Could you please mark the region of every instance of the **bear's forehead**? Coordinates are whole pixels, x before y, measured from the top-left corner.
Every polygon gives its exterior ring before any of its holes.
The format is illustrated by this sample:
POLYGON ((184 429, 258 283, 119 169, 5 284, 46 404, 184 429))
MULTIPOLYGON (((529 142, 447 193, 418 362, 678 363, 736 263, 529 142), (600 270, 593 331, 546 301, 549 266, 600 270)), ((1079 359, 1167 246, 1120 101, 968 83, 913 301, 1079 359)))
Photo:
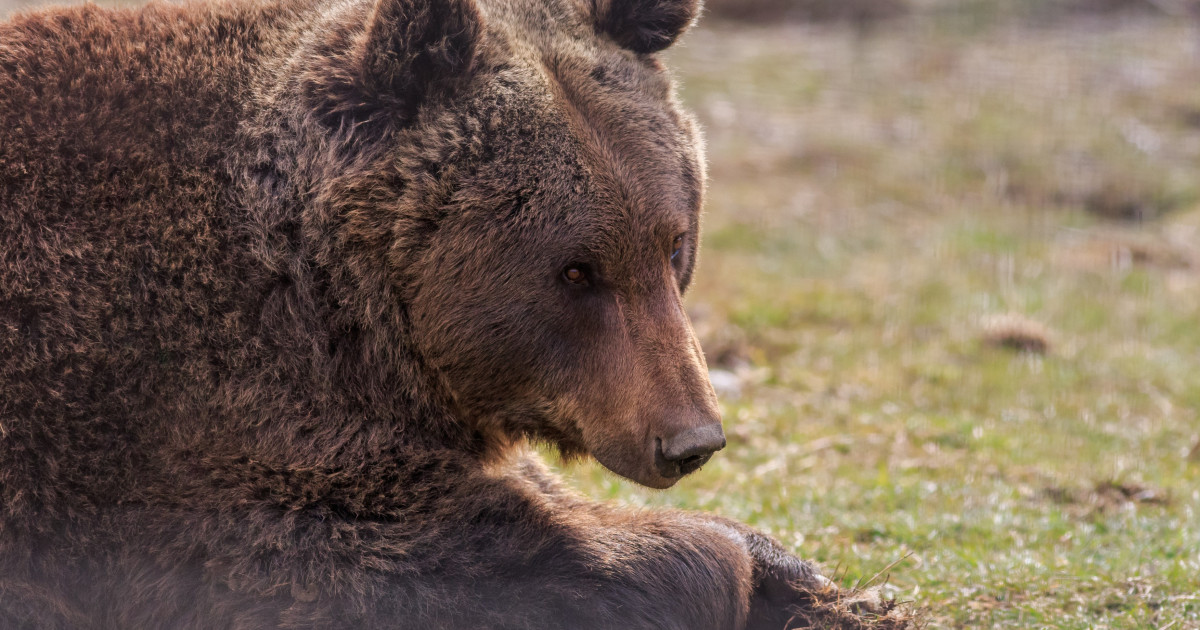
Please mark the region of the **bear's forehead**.
POLYGON ((581 38, 586 33, 594 31, 589 0, 474 0, 485 23, 490 31, 502 30, 507 38, 518 37, 527 41, 544 42, 569 38, 581 38))
POLYGON ((586 3, 578 0, 481 0, 480 7, 488 26, 490 61, 496 73, 485 89, 483 109, 497 114, 489 125, 494 161, 488 169, 489 187, 505 187, 535 196, 529 208, 537 220, 572 224, 584 231, 596 227, 653 234, 654 241, 696 225, 703 185, 703 171, 695 127, 674 98, 672 81, 653 57, 629 52, 595 31, 586 3))
POLYGON ((703 176, 696 133, 690 121, 669 95, 646 94, 638 85, 606 80, 614 73, 622 70, 588 64, 579 58, 546 57, 526 77, 536 84, 525 89, 538 93, 535 106, 526 109, 518 107, 511 119, 519 122, 511 131, 522 136, 513 147, 525 146, 513 158, 544 163, 549 169, 536 172, 543 183, 553 171, 559 179, 584 180, 589 192, 620 200, 627 206, 647 209, 665 204, 689 211, 698 208, 703 176))
POLYGON ((548 76, 534 108, 514 108, 513 115, 503 118, 509 125, 495 137, 497 160, 486 170, 495 187, 516 189, 534 198, 530 210, 543 219, 582 225, 601 223, 619 231, 666 230, 678 233, 694 224, 703 184, 695 141, 674 114, 665 108, 630 102, 624 97, 594 96, 599 90, 589 77, 558 80, 548 76))

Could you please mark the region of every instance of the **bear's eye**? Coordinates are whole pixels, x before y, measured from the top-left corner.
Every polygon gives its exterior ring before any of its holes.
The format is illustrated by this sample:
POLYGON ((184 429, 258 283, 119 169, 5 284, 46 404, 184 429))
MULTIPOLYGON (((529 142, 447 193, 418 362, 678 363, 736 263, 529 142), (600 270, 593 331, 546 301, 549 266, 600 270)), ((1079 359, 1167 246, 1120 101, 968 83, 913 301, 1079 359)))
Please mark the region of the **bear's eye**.
POLYGON ((670 258, 673 262, 681 252, 684 240, 684 235, 681 234, 675 237, 672 243, 672 251, 670 258))
POLYGON ((586 286, 590 284, 591 278, 590 270, 586 264, 574 263, 563 269, 562 276, 564 280, 573 285, 586 286))

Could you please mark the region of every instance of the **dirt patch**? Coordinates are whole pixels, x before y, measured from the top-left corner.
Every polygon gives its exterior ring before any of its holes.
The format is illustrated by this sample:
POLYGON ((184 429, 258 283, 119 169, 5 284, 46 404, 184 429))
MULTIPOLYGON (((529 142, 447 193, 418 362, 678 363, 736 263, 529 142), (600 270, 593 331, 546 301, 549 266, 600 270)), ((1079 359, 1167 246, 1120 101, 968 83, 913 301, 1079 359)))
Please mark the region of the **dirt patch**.
POLYGON ((1190 106, 1181 106, 1175 110, 1175 114, 1178 120, 1187 127, 1200 129, 1200 105, 1194 105, 1190 106))
POLYGON ((1069 488, 1058 486, 1050 486, 1042 489, 1042 496, 1051 501, 1064 507, 1065 511, 1076 517, 1089 517, 1109 514, 1133 507, 1146 506, 1164 507, 1170 505, 1171 499, 1169 494, 1159 489, 1136 483, 1106 480, 1096 483, 1091 489, 1069 488))
POLYGON ((1051 335, 1047 328, 1041 323, 1019 314, 1010 313, 986 318, 982 325, 982 338, 986 345, 1035 354, 1046 354, 1051 348, 1051 335))
POLYGON ((1114 271, 1123 272, 1135 268, 1151 268, 1184 271, 1200 268, 1200 259, 1189 240, 1168 238, 1152 232, 1135 233, 1117 230, 1101 231, 1076 234, 1062 240, 1055 248, 1054 257, 1057 262, 1073 269, 1094 271, 1110 269, 1114 271))
POLYGON ((1107 219, 1122 221, 1144 221, 1156 218, 1188 204, 1191 200, 1181 195, 1172 195, 1163 190, 1151 189, 1144 185, 1130 181, 1105 180, 1084 193, 1081 199, 1073 199, 1069 196, 1058 200, 1064 205, 1080 205, 1089 213, 1107 219))

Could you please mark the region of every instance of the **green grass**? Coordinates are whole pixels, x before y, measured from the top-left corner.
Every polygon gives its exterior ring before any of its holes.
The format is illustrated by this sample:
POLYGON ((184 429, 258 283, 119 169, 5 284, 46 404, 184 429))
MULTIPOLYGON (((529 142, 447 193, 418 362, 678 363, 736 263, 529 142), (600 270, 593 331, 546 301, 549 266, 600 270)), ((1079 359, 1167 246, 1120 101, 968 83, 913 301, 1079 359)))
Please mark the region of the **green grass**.
POLYGON ((687 100, 708 129, 711 178, 701 268, 688 302, 713 367, 735 373, 741 387, 722 396, 729 446, 701 471, 666 493, 640 489, 588 463, 567 468, 575 484, 597 498, 718 512, 759 526, 852 585, 889 567, 888 590, 927 609, 933 628, 1200 628, 1200 462, 1188 456, 1200 438, 1200 86, 1200 60, 1193 55, 1196 36, 1180 21, 1066 22, 1039 28, 1010 24, 963 32, 934 19, 914 19, 866 34, 849 29, 788 26, 751 29, 716 26, 691 34, 671 56, 687 100), (1018 353, 987 341, 988 320, 1015 313, 1049 330, 1046 354, 1018 353))

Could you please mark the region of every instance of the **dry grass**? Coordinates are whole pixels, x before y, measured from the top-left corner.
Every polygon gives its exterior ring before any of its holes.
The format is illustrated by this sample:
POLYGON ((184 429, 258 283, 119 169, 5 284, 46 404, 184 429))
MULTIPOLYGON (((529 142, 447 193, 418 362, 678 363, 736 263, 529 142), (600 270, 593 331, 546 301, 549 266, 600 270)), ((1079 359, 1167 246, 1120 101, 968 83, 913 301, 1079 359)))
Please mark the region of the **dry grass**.
POLYGON ((879 589, 846 589, 828 588, 809 591, 810 602, 802 609, 795 612, 783 630, 913 630, 924 627, 924 622, 920 614, 910 607, 881 596, 879 589))

